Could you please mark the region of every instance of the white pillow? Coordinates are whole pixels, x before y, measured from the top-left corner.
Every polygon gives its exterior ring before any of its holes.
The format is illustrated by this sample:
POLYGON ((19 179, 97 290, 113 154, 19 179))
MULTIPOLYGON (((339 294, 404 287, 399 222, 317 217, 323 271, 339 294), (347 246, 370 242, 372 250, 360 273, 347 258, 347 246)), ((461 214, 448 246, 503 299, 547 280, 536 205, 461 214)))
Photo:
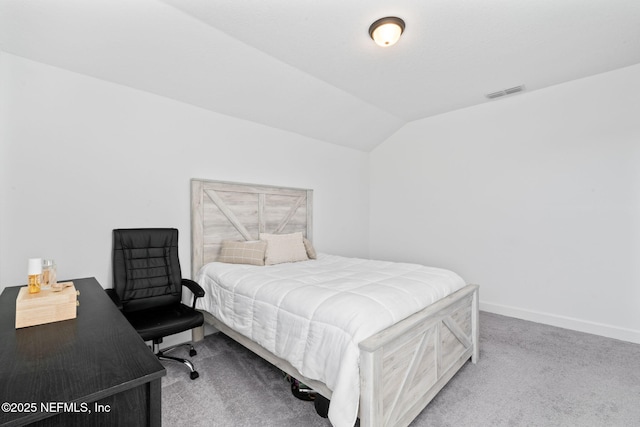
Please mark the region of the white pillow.
POLYGON ((303 241, 306 251, 307 255, 309 259, 317 259, 317 254, 311 242, 311 241, 304 237, 303 241))
POLYGON ((303 236, 300 231, 295 233, 278 235, 276 234, 260 233, 260 240, 267 241, 267 246, 265 254, 265 265, 272 265, 282 263, 308 260, 306 249, 303 242, 303 236))

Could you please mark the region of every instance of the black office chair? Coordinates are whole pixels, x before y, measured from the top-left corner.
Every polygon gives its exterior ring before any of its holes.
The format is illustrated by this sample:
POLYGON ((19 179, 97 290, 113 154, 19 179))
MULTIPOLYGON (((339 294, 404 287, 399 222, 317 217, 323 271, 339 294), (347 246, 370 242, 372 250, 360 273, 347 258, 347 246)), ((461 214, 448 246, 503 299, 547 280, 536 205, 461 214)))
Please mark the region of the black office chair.
MULTIPOLYGON (((145 341, 153 341, 153 351, 159 359, 179 361, 189 367, 191 379, 196 379, 199 375, 190 360, 167 356, 165 353, 179 346, 173 346, 159 351, 159 345, 164 337, 202 326, 204 321, 203 314, 195 309, 196 298, 204 296, 205 292, 195 281, 182 279, 178 253, 178 230, 171 228, 150 228, 146 229, 113 229, 113 280, 114 288, 106 290, 124 315, 145 341), (182 286, 187 287, 194 295, 192 308, 182 304, 182 286)), ((196 351, 191 344, 187 343, 190 347, 190 356, 196 355, 196 351)))

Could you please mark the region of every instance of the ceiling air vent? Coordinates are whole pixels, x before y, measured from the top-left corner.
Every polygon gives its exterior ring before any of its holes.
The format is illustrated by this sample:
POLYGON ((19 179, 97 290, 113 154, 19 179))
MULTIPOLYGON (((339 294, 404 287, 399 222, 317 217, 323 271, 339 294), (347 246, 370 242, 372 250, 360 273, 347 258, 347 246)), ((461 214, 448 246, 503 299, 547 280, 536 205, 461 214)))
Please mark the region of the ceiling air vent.
POLYGON ((500 97, 505 95, 505 92, 503 91, 499 91, 497 92, 491 93, 486 95, 487 98, 492 99, 500 97))
POLYGON ((512 94, 520 92, 524 90, 524 85, 518 85, 520 86, 513 87, 499 91, 487 94, 486 97, 490 99, 493 99, 512 94))
POLYGON ((521 86, 518 86, 506 89, 504 91, 507 95, 523 91, 524 89, 524 85, 519 85, 521 86))

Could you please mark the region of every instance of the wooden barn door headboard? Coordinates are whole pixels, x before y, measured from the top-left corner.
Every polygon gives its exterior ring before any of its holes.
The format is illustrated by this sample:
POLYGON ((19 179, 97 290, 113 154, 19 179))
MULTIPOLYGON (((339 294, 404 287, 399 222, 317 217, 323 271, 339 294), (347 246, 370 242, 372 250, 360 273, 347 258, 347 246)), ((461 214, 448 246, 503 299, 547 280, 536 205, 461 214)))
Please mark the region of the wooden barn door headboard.
POLYGON ((217 259, 223 240, 258 240, 260 233, 284 234, 301 231, 308 240, 312 240, 312 200, 313 190, 227 182, 191 179, 191 275, 194 279, 202 266, 217 259))

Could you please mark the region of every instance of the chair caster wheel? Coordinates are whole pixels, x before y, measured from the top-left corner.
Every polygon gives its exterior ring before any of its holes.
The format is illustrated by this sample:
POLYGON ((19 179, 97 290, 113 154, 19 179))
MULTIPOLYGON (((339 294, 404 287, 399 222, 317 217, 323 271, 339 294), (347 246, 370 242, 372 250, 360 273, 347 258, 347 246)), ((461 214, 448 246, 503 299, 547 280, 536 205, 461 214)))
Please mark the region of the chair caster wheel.
POLYGON ((196 371, 194 371, 190 373, 190 377, 193 381, 194 380, 199 377, 199 373, 196 371))
POLYGON ((197 351, 196 350, 192 348, 193 349, 190 349, 189 355, 192 357, 197 355, 197 351))

